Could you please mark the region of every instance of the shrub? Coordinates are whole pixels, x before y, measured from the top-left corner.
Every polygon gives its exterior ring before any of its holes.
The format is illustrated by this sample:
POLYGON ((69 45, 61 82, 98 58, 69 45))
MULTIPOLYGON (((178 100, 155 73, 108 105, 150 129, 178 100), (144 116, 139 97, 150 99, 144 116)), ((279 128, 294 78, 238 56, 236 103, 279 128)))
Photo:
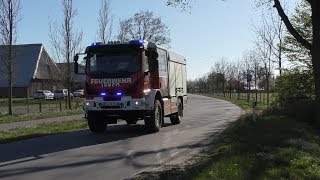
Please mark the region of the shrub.
POLYGON ((315 110, 314 106, 315 100, 315 87, 312 72, 308 71, 303 71, 293 70, 295 71, 288 72, 277 78, 275 88, 276 94, 276 98, 275 103, 285 110, 289 115, 294 116, 298 119, 309 122, 313 122, 315 119, 315 110))
POLYGON ((296 70, 288 73, 286 73, 276 79, 275 92, 276 90, 276 102, 281 106, 285 106, 293 104, 299 104, 304 103, 311 102, 315 100, 315 87, 312 74, 310 71, 302 72, 296 70))

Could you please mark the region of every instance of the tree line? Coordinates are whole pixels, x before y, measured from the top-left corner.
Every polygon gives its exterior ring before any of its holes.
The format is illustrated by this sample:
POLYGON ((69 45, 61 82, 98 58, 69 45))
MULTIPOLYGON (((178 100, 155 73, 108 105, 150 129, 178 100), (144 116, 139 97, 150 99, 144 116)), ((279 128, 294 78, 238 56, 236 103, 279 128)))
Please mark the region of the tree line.
MULTIPOLYGON (((231 61, 226 58, 221 58, 212 65, 211 71, 201 77, 187 82, 190 92, 212 92, 219 91, 226 92, 234 90, 239 92, 243 91, 264 90, 268 94, 272 91, 276 92, 276 101, 277 105, 295 111, 308 110, 306 117, 311 116, 320 125, 320 114, 317 109, 320 109, 320 74, 320 38, 319 33, 320 24, 320 2, 316 0, 301 0, 294 10, 292 16, 288 17, 283 7, 283 3, 278 0, 257 0, 256 4, 258 8, 262 8, 261 21, 262 23, 258 25, 253 25, 253 31, 255 35, 255 41, 252 49, 244 52, 241 58, 231 61), (283 65, 284 60, 286 65, 283 65)), ((190 1, 180 0, 170 0, 171 5, 185 5, 180 3, 182 2, 190 5, 190 1)))
MULTIPOLYGON (((295 68, 292 72, 285 75, 284 77, 289 79, 289 83, 285 80, 282 81, 282 75, 279 79, 280 85, 288 85, 287 90, 289 93, 292 89, 297 90, 303 88, 305 91, 300 92, 296 90, 294 94, 298 95, 307 91, 313 93, 311 100, 312 102, 314 99, 314 104, 316 115, 316 124, 320 124, 320 48, 320 0, 301 0, 300 11, 296 9, 295 16, 289 18, 284 8, 286 3, 281 0, 255 0, 257 7, 264 7, 270 9, 275 9, 279 18, 286 28, 288 38, 284 39, 287 43, 285 47, 281 46, 282 40, 279 47, 283 50, 288 50, 294 55, 288 58, 299 65, 299 59, 302 63, 309 62, 309 66, 306 68, 295 68), (305 89, 305 82, 291 82, 295 80, 300 80, 297 76, 301 75, 301 74, 306 76, 308 80, 312 79, 312 84, 306 87, 310 87, 312 89, 305 89)), ((183 8, 188 7, 194 1, 188 0, 167 0, 168 5, 175 6, 179 6, 183 8)), ((289 96, 288 98, 279 98, 282 99, 296 99, 289 96)), ((307 94, 301 94, 306 97, 310 97, 307 94)), ((269 44, 269 52, 271 48, 269 44)), ((278 94, 286 94, 285 92, 278 94)))

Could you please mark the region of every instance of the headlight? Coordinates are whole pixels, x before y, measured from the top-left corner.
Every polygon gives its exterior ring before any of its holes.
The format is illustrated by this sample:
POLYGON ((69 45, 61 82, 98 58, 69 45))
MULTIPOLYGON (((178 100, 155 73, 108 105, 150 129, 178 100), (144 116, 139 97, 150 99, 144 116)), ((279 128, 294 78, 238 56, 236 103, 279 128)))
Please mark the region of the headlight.
POLYGON ((130 105, 133 106, 140 106, 144 105, 144 101, 138 100, 133 100, 135 101, 131 101, 130 105))
POLYGON ((84 106, 94 106, 94 101, 85 101, 84 104, 84 106))

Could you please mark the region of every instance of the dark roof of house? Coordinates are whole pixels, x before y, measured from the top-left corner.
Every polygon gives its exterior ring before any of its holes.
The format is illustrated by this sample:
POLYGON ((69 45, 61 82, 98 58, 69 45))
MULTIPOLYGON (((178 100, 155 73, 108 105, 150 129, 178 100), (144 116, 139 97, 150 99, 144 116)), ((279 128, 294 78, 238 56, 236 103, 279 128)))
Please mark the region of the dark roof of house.
MULTIPOLYGON (((83 83, 85 80, 85 75, 81 75, 77 74, 74 73, 74 65, 75 64, 71 63, 70 64, 71 75, 74 81, 74 82, 79 83, 83 83)), ((59 68, 60 69, 62 74, 66 74, 67 72, 67 63, 56 63, 59 68)), ((79 68, 81 68, 80 65, 79 68)))
MULTIPOLYGON (((58 67, 52 60, 42 44, 27 44, 23 45, 13 45, 12 55, 14 59, 13 66, 14 77, 13 82, 13 87, 27 87, 32 79, 51 79, 55 80, 58 79, 58 75, 60 71, 58 67)), ((8 87, 7 73, 7 69, 5 67, 5 63, 7 63, 7 56, 6 50, 8 46, 0 45, 0 87, 8 87)))

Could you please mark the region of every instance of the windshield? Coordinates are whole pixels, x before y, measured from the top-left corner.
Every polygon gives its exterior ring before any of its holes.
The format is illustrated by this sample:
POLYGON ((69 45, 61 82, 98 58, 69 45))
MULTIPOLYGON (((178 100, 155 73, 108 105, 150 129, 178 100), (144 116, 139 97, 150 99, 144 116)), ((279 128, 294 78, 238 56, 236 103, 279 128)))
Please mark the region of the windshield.
POLYGON ((113 73, 111 74, 118 73, 125 73, 123 72, 130 73, 134 73, 136 72, 140 69, 140 65, 139 56, 136 52, 136 54, 119 54, 113 55, 115 54, 96 54, 90 58, 88 66, 88 71, 86 71, 90 74, 97 73, 113 73))

